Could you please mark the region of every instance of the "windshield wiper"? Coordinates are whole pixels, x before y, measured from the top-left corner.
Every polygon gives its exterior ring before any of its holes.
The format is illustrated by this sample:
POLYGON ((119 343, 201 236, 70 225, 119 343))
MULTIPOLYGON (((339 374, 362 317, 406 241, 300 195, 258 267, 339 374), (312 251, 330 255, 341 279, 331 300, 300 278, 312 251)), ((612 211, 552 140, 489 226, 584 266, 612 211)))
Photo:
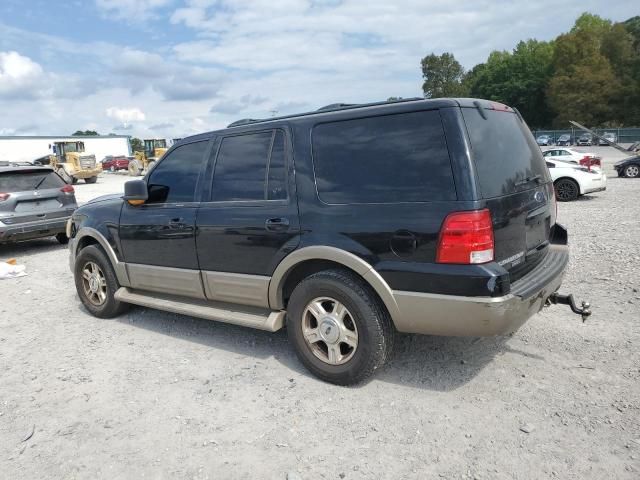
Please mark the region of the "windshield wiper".
POLYGON ((542 177, 542 175, 538 174, 533 176, 527 177, 515 183, 515 186, 519 186, 527 184, 535 181, 536 183, 540 183, 540 181, 542 177))
POLYGON ((47 176, 45 175, 33 188, 33 190, 37 190, 43 183, 46 180, 47 176))

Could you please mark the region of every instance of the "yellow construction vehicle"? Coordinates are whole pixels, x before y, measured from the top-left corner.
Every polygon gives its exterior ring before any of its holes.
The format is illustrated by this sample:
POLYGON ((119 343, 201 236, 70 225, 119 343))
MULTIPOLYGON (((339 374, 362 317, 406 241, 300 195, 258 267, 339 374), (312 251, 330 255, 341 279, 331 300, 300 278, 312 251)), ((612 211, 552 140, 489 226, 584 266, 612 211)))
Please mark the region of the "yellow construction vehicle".
POLYGON ((51 165, 62 178, 69 183, 75 184, 79 179, 83 179, 87 184, 96 183, 98 176, 102 171, 101 165, 97 163, 95 155, 86 153, 83 141, 61 141, 49 146, 53 153, 40 158, 34 161, 35 164, 44 164, 51 165))
POLYGON ((138 176, 145 172, 149 171, 155 164, 167 151, 167 143, 165 139, 144 139, 144 151, 134 151, 134 158, 129 163, 128 169, 131 176, 138 176))

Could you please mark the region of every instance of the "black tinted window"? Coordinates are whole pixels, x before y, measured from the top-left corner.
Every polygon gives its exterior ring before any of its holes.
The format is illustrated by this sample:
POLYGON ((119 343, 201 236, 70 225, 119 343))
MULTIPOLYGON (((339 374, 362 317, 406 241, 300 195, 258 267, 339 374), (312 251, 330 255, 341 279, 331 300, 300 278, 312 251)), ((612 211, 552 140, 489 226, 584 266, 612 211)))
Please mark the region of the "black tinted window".
POLYGON ((66 184, 56 173, 49 171, 18 171, 16 172, 0 173, 0 192, 7 193, 47 189, 60 188, 66 184))
POLYGON ((284 199, 287 197, 286 180, 285 142, 283 131, 276 131, 274 139, 269 163, 268 172, 267 199, 274 200, 284 199))
POLYGON ((469 135, 481 191, 484 198, 490 198, 509 194, 536 186, 536 181, 526 181, 539 175, 540 180, 547 181, 549 179, 541 151, 528 128, 520 118, 514 113, 484 109, 483 113, 488 117, 484 119, 476 108, 462 108, 463 114, 469 135))
POLYGON ((319 199, 327 203, 380 203, 455 200, 456 195, 449 156, 438 110, 358 119, 319 125, 313 130, 313 159, 319 199))
POLYGON ((212 201, 244 201, 286 198, 286 181, 284 135, 282 131, 271 131, 228 137, 222 140, 216 163, 213 181, 212 196, 212 201))
POLYGON ((163 158, 152 171, 148 182, 149 188, 149 198, 148 203, 167 203, 190 202, 195 200, 195 190, 198 177, 201 170, 207 148, 207 141, 202 141, 188 144, 178 147, 163 158))

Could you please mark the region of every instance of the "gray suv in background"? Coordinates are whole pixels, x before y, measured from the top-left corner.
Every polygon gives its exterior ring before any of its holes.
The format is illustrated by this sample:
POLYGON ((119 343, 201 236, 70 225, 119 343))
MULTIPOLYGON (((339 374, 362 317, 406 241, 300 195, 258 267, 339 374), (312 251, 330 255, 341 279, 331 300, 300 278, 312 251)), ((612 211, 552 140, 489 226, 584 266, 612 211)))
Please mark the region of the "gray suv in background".
POLYGON ((0 166, 0 244, 45 237, 54 236, 60 243, 65 244, 69 241, 65 232, 66 222, 77 207, 74 188, 68 184, 50 167, 28 166, 0 166))

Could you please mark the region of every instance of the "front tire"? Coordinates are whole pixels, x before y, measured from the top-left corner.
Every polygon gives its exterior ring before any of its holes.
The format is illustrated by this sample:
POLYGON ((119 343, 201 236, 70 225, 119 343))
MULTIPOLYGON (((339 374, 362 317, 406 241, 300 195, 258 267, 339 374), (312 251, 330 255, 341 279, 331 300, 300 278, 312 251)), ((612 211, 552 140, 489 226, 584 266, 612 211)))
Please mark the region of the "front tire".
POLYGON ((85 179, 85 183, 88 184, 95 184, 97 182, 98 178, 97 176, 93 176, 95 177, 90 177, 85 179))
POLYGON ((358 276, 348 271, 338 270, 326 270, 309 276, 296 287, 289 300, 287 318, 287 333, 298 357, 308 370, 324 381, 340 385, 349 385, 362 382, 382 366, 391 355, 395 333, 387 311, 373 290, 358 276))
POLYGON ((628 178, 636 178, 640 177, 640 166, 633 164, 625 167, 624 172, 624 176, 628 178))
POLYGON ((554 185, 556 197, 558 201, 565 202, 576 200, 580 196, 580 191, 578 183, 571 179, 564 178, 557 181, 554 185))
POLYGON ((76 259, 74 270, 75 281, 77 292, 83 304, 92 315, 99 318, 112 318, 122 313, 127 309, 128 305, 115 299, 114 294, 120 287, 111 263, 104 252, 98 246, 90 245, 81 250, 76 259))

